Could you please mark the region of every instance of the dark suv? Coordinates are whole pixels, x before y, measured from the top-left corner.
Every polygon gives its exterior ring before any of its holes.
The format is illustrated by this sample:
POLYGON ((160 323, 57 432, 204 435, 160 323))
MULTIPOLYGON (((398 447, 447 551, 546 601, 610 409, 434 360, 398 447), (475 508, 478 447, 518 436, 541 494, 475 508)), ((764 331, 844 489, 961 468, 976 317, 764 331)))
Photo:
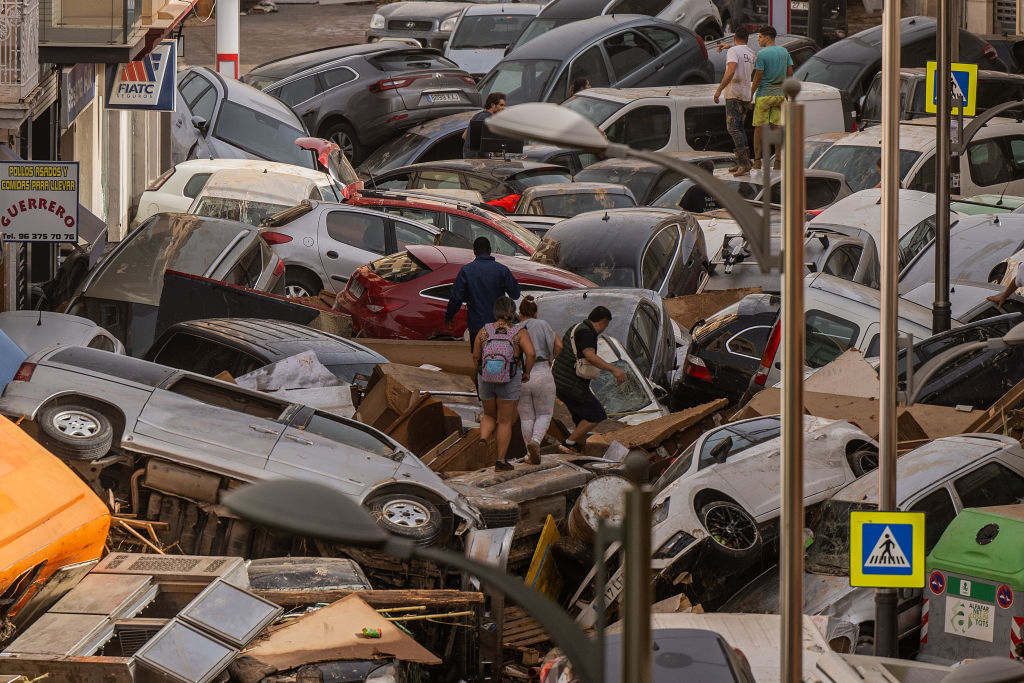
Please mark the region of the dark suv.
POLYGON ((472 77, 436 50, 410 47, 389 42, 329 49, 298 55, 257 66, 244 77, 246 81, 276 97, 292 108, 310 131, 339 145, 354 165, 377 146, 411 127, 432 119, 481 107, 481 96, 472 77))

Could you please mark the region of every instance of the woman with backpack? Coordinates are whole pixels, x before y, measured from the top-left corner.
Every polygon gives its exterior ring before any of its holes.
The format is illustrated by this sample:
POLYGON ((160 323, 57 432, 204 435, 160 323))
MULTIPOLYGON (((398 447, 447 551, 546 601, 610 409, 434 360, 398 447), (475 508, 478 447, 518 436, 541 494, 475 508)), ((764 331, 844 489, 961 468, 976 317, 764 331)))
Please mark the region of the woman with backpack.
POLYGON ((529 333, 523 326, 515 323, 516 313, 514 301, 506 296, 501 296, 494 303, 493 311, 496 322, 486 324, 478 333, 474 341, 473 355, 478 371, 478 392, 482 402, 484 412, 480 420, 480 441, 487 441, 494 432, 496 434, 497 454, 496 470, 511 470, 514 466, 506 460, 511 438, 512 426, 517 415, 517 408, 522 384, 529 381, 535 358, 535 351, 529 333))
POLYGON ((540 464, 540 446, 552 419, 556 389, 551 369, 551 361, 561 352, 562 342, 547 321, 537 318, 538 308, 533 296, 525 296, 520 303, 519 312, 522 325, 529 334, 535 350, 536 357, 530 381, 522 386, 518 408, 522 431, 531 464, 540 464))

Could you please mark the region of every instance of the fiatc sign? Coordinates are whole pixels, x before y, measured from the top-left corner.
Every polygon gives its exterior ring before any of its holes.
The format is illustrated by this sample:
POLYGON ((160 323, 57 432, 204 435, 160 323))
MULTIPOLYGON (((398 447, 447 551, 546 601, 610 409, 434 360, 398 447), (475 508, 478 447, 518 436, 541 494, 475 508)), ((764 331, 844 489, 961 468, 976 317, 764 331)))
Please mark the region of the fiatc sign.
POLYGON ((139 60, 123 64, 107 65, 106 72, 105 105, 106 109, 123 109, 169 111, 175 110, 176 76, 176 40, 162 41, 151 53, 139 60))
POLYGON ((4 242, 78 242, 78 162, 51 162, 0 162, 0 238, 4 242))

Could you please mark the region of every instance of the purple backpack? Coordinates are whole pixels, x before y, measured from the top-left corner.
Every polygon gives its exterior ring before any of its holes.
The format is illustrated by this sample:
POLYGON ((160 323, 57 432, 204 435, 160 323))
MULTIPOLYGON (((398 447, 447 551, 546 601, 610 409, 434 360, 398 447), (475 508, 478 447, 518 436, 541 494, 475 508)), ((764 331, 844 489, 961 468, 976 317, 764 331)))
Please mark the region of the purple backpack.
POLYGON ((503 384, 509 382, 515 374, 516 366, 514 351, 514 338, 520 329, 520 325, 513 326, 500 333, 496 328, 495 323, 488 323, 484 328, 487 334, 487 338, 483 344, 481 355, 481 377, 486 383, 503 384))

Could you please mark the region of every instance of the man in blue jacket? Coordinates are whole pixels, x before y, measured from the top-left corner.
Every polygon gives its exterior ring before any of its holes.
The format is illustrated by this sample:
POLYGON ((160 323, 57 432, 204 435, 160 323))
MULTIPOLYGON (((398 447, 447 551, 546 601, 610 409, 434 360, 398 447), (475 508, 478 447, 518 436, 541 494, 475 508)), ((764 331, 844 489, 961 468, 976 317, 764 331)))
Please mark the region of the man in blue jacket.
POLYGON ((520 287, 507 267, 497 262, 491 254, 491 245, 487 237, 477 237, 473 244, 475 259, 461 268, 453 284, 445 316, 445 326, 449 326, 463 303, 467 304, 467 321, 471 346, 479 330, 488 323, 495 321, 493 310, 494 303, 500 296, 507 295, 514 300, 520 297, 520 287))

